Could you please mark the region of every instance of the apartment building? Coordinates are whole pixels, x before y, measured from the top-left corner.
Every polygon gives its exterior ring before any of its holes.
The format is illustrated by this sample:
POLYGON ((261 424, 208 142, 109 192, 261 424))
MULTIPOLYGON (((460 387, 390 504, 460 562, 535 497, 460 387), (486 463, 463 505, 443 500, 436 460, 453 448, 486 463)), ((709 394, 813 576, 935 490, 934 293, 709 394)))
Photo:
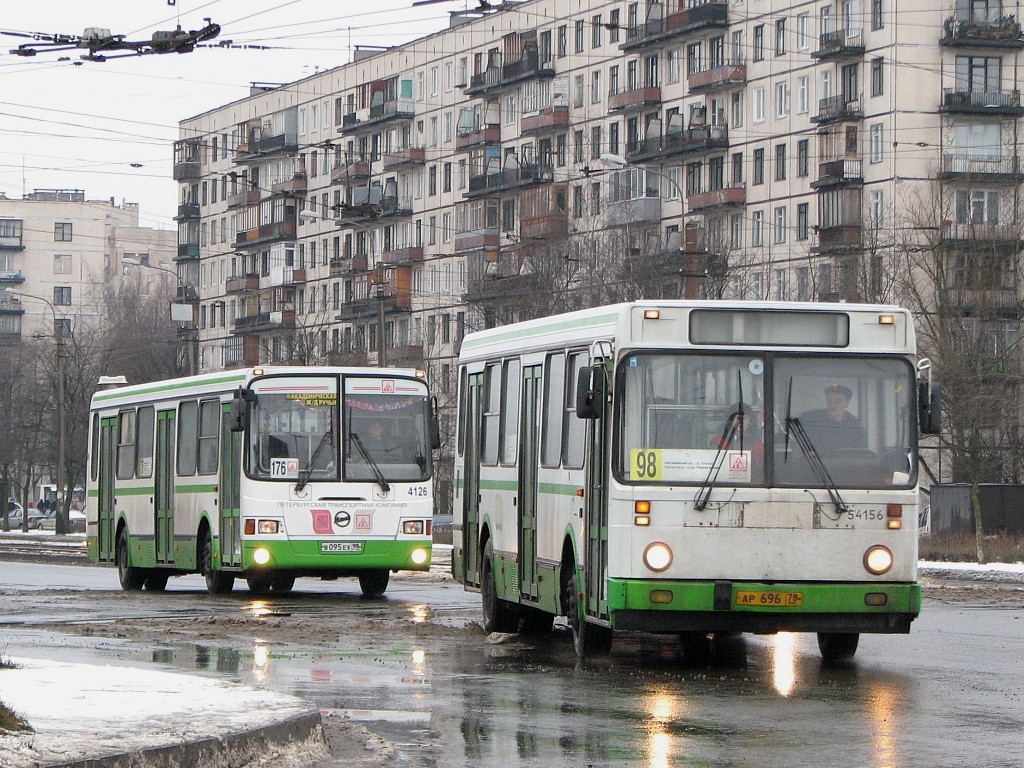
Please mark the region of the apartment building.
POLYGON ((121 259, 126 256, 174 271, 175 231, 139 227, 139 213, 137 203, 116 204, 113 199, 89 200, 82 189, 37 189, 20 199, 0 198, 0 304, 0 339, 6 342, 52 335, 55 321, 61 323, 66 331, 74 332, 80 324, 92 324, 102 317, 103 291, 110 280, 122 273, 121 259))
POLYGON ((574 305, 587 288, 599 299, 638 295, 813 300, 893 300, 910 252, 942 252, 957 310, 977 318, 981 306, 999 313, 1018 302, 1020 75, 1021 31, 1016 8, 996 0, 917 0, 898 9, 892 0, 730 0, 726 2, 612 2, 600 0, 526 0, 494 10, 452 14, 451 27, 389 50, 360 53, 352 63, 281 86, 254 86, 249 97, 182 121, 173 174, 180 185, 178 271, 195 302, 203 370, 279 361, 411 364, 427 366, 441 391, 452 387, 453 359, 464 331, 574 305))

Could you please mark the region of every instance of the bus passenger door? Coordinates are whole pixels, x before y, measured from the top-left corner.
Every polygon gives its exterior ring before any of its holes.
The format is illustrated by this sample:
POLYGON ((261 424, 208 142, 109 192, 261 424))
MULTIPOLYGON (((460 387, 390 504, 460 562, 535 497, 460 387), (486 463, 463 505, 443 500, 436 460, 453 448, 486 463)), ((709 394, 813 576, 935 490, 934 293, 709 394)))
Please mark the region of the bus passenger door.
POLYGON ((174 563, 174 470, 175 464, 176 412, 172 409, 159 411, 157 417, 155 455, 155 518, 154 523, 155 545, 155 558, 157 563, 174 563))
POLYGON ((607 593, 606 589, 608 529, 607 498, 607 468, 609 459, 608 406, 606 402, 601 416, 590 423, 590 437, 586 458, 587 489, 586 494, 586 547, 585 568, 587 614, 607 618, 607 593))
POLYGON ((116 418, 103 418, 100 427, 98 492, 97 505, 97 534, 98 560, 103 561, 114 561, 116 546, 114 524, 115 463, 117 436, 116 418))
POLYGON ((465 448, 464 453, 464 474, 462 491, 463 515, 462 538, 463 536, 464 583, 475 585, 480 583, 479 520, 480 488, 480 471, 479 466, 482 423, 480 411, 483 381, 483 373, 469 374, 468 381, 465 448))
POLYGON ((530 366, 523 369, 520 423, 520 438, 518 459, 519 471, 518 480, 519 554, 519 582, 521 595, 536 598, 538 593, 536 560, 537 552, 537 501, 539 409, 541 366, 530 366))
POLYGON ((221 425, 219 490, 218 498, 220 527, 219 531, 222 564, 226 566, 241 566, 240 506, 241 442, 242 432, 231 432, 228 415, 229 405, 225 405, 222 412, 221 425))

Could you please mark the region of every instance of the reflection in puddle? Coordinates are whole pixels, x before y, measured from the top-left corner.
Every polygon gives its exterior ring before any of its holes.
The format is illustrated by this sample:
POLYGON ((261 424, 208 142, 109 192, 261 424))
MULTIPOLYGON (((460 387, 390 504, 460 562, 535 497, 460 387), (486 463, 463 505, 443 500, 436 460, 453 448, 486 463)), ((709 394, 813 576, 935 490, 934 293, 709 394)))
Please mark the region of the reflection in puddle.
POLYGON ((784 697, 788 697, 794 691, 796 680, 795 666, 796 662, 796 634, 785 632, 779 632, 771 638, 771 655, 772 683, 776 691, 784 697))
POLYGON ((665 691, 657 691, 648 694, 645 698, 645 707, 649 715, 648 734, 646 749, 647 755, 647 765, 651 768, 670 768, 674 752, 674 737, 670 730, 671 725, 680 717, 678 697, 665 691))
POLYGON ((255 680, 261 684, 266 684, 268 675, 270 655, 267 646, 257 641, 253 651, 253 676, 255 680))
POLYGON ((246 607, 246 612, 250 615, 257 618, 261 618, 272 614, 273 612, 268 601, 264 600, 254 600, 246 607))
POLYGON ((875 755, 874 768, 896 768, 899 764, 897 752, 896 734, 897 728, 897 716, 900 710, 897 704, 898 693, 894 686, 886 682, 875 681, 867 685, 867 714, 870 721, 875 755))
POLYGON ((411 619, 412 623, 425 623, 429 618, 430 612, 428 606, 421 604, 417 604, 410 607, 411 619))

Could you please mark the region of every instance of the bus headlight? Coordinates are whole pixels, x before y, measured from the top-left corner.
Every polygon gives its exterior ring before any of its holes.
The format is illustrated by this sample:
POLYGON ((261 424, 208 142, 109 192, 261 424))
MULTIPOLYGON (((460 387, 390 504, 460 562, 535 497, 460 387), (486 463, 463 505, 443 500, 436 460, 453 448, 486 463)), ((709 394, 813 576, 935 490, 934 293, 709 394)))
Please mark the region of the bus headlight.
POLYGON ((258 521, 258 532, 261 534, 276 534, 280 532, 280 521, 276 520, 261 520, 258 521))
POLYGON ((427 551, 424 549, 415 549, 411 554, 411 559, 414 564, 418 565, 422 565, 427 561, 428 557, 427 551))
POLYGON ((864 566, 868 572, 874 575, 881 575, 887 572, 893 566, 893 556, 891 551, 887 548, 880 545, 870 547, 865 553, 864 558, 864 566))
POLYGON ((270 552, 266 549, 261 547, 253 550, 253 561, 259 565, 265 565, 271 560, 270 552))
POLYGON ((670 567, 673 558, 671 549, 667 544, 660 542, 653 542, 646 547, 643 553, 643 560, 646 566, 651 570, 657 572, 661 572, 670 567))
POLYGON ((408 520, 403 522, 402 526, 404 535, 423 535, 424 531, 424 521, 420 520, 408 520))

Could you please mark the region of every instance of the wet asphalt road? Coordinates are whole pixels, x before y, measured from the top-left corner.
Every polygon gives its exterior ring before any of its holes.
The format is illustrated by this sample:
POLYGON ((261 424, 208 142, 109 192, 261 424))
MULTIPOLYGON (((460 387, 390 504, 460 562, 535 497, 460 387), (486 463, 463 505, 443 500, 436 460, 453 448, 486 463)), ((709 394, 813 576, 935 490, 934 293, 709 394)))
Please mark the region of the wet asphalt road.
POLYGON ((689 664, 672 638, 635 635, 617 639, 612 657, 584 665, 577 661, 563 629, 544 642, 517 640, 489 645, 477 626, 480 599, 450 582, 394 581, 384 601, 360 601, 355 583, 299 580, 296 595, 275 600, 270 609, 283 615, 305 612, 340 629, 337 640, 318 645, 252 638, 196 641, 105 639, 101 623, 92 637, 64 633, 62 623, 149 616, 183 620, 212 614, 230 616, 255 610, 243 588, 231 596, 210 598, 196 576, 173 580, 169 592, 134 602, 118 591, 112 569, 0 562, 0 653, 109 664, 152 665, 217 676, 297 695, 338 716, 354 718, 396 744, 401 765, 507 768, 522 766, 878 766, 1018 766, 1024 762, 1024 598, 947 604, 928 599, 909 636, 864 636, 854 663, 837 669, 822 666, 812 635, 746 636, 724 644, 710 664, 689 664), (423 635, 401 629, 427 623, 446 631, 423 635))

